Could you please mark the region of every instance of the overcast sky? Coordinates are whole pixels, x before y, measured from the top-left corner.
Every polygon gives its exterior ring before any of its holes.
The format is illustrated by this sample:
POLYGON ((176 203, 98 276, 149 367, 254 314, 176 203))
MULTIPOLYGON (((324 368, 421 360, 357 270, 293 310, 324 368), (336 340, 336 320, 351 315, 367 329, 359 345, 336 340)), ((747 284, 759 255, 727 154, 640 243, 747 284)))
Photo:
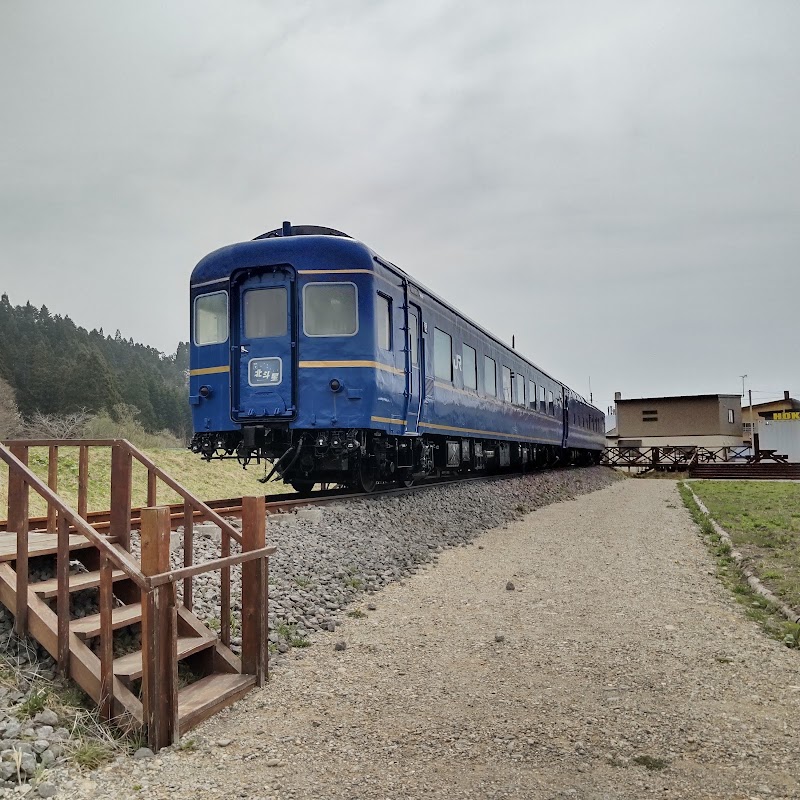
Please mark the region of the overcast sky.
POLYGON ((590 376, 595 401, 604 411, 617 389, 625 396, 741 391, 743 372, 753 390, 800 395, 798 304, 800 297, 800 4, 795 0, 592 0, 588 2, 507 2, 338 0, 334 2, 49 2, 0 0, 0 286, 15 304, 43 304, 88 328, 103 327, 171 353, 188 335, 188 278, 195 263, 210 250, 278 227, 283 219, 346 230, 413 275, 506 341, 515 333, 519 351, 588 397, 590 376))

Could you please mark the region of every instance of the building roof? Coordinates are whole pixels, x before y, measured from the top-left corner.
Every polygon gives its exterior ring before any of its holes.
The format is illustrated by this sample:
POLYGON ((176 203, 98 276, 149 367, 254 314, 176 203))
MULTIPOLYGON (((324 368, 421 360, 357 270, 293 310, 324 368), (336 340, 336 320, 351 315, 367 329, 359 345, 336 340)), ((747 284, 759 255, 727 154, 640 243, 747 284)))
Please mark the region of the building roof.
POLYGON ((616 404, 639 402, 662 401, 676 401, 697 400, 708 399, 731 398, 741 398, 740 394, 700 394, 698 395, 664 396, 656 397, 631 398, 619 399, 615 400, 616 404))
MULTIPOLYGON (((800 410, 800 401, 791 397, 784 397, 778 399, 767 401, 763 401, 751 404, 754 410, 765 409, 772 410, 774 406, 776 411, 778 407, 784 407, 788 406, 791 410, 800 410)), ((743 408, 749 408, 749 403, 743 403, 743 408)))

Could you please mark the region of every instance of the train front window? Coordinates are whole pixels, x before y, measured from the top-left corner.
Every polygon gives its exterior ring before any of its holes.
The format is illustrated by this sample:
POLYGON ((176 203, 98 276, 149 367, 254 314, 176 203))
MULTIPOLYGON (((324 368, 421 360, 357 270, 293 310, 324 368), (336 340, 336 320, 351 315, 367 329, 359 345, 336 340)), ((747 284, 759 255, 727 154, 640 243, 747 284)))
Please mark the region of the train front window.
POLYGON ((288 326, 287 303, 287 289, 282 287, 248 290, 244 296, 244 332, 247 339, 274 337, 286 335, 288 326))
POLYGON ((227 292, 223 291, 198 296, 195 298, 194 309, 194 344, 200 346, 224 343, 228 338, 228 297, 227 292))
POLYGON ((351 283, 326 283, 308 283, 303 290, 303 329, 306 336, 352 336, 358 332, 357 287, 351 283))

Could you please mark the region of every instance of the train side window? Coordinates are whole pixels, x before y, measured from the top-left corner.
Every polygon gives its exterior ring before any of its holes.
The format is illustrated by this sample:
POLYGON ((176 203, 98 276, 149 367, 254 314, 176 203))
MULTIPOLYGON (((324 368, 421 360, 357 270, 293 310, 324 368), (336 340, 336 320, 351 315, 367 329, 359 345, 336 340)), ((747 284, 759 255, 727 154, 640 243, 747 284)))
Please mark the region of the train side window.
POLYGON ((306 284, 303 289, 303 328, 305 335, 312 337, 317 336, 354 336, 358 331, 357 289, 354 283, 324 282, 306 284))
POLYGON ((528 407, 535 410, 536 404, 536 384, 532 381, 528 381, 528 407))
POLYGON ((477 367, 476 352, 470 345, 462 344, 462 363, 464 387, 467 388, 477 390, 477 367))
POLYGON ((388 351, 392 349, 392 311, 390 298, 378 293, 376 300, 376 318, 377 340, 379 348, 388 351))
POLYGON ((548 395, 548 402, 549 412, 551 415, 555 415, 554 398, 553 392, 549 390, 548 395))
POLYGON ((249 290, 245 292, 243 305, 244 319, 244 331, 246 339, 266 338, 286 335, 288 327, 287 298, 287 289, 282 287, 266 288, 249 290))
POLYGON ((496 364, 492 358, 485 356, 484 359, 484 390, 487 396, 493 397, 497 397, 497 387, 496 364))
POLYGON ((541 385, 539 387, 539 410, 545 412, 546 412, 545 391, 545 387, 541 385))
POLYGON ((514 373, 513 378, 513 384, 514 404, 525 406, 525 377, 520 373, 514 373))
POLYGON ((511 372, 510 368, 503 366, 502 369, 502 398, 504 402, 511 403, 512 399, 511 372))
POLYGON ((223 343, 228 340, 228 295, 226 291, 222 291, 196 296, 194 304, 194 344, 200 346, 223 343))
POLYGON ((418 321, 417 316, 413 313, 409 313, 409 332, 411 356, 412 365, 418 365, 418 352, 419 340, 418 321))
POLYGON ((435 327, 434 332, 434 369, 435 377, 452 382, 453 378, 452 347, 452 340, 450 335, 435 327))

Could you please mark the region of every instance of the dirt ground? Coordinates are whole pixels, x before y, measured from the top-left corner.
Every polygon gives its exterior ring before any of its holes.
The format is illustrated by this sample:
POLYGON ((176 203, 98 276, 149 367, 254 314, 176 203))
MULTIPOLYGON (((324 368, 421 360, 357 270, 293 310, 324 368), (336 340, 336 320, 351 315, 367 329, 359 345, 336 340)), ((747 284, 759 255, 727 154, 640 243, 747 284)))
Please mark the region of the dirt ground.
POLYGON ((363 601, 366 618, 348 619, 336 633, 317 636, 315 646, 287 659, 266 686, 188 735, 180 748, 140 762, 129 759, 75 780, 66 796, 81 798, 504 798, 787 798, 800 796, 800 654, 766 637, 717 582, 712 561, 670 481, 623 480, 606 489, 536 511, 509 527, 486 532, 472 545, 442 553, 438 565, 363 601))

